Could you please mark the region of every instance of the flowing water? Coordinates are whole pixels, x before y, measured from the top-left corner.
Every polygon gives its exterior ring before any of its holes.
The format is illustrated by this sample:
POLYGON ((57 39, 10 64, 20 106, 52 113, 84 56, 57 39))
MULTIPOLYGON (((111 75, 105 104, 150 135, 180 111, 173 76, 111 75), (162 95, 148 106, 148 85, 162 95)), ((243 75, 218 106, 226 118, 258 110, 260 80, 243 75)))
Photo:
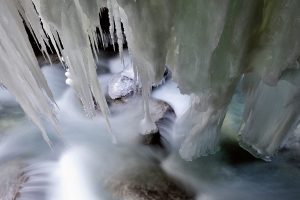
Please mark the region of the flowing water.
MULTIPOLYGON (((40 135, 38 130, 25 115, 13 98, 6 90, 0 90, 0 199, 7 200, 65 200, 132 199, 186 199, 209 200, 246 200, 254 199, 261 200, 276 199, 295 200, 300 198, 300 152, 296 147, 283 151, 271 162, 266 162, 256 159, 237 145, 235 130, 236 132, 241 124, 239 120, 243 109, 243 98, 238 91, 234 97, 230 106, 230 111, 227 115, 222 130, 224 136, 220 151, 214 155, 200 158, 190 162, 184 161, 178 154, 178 137, 175 133, 173 124, 177 122, 175 118, 169 118, 159 124, 160 133, 165 141, 165 148, 146 145, 140 143, 139 122, 143 117, 142 101, 140 97, 129 98, 126 103, 111 104, 111 120, 112 130, 117 138, 117 144, 111 143, 111 138, 104 119, 99 111, 94 119, 88 119, 84 114, 81 104, 73 90, 65 85, 64 71, 58 66, 45 66, 43 71, 56 100, 59 109, 57 110, 61 135, 57 135, 50 125, 46 125, 53 147, 52 151, 40 135)), ((172 105, 178 120, 189 106, 190 96, 180 94, 175 83, 169 80, 163 85, 154 90, 152 96, 172 105)), ((106 74, 99 77, 103 81, 112 75, 106 74)))

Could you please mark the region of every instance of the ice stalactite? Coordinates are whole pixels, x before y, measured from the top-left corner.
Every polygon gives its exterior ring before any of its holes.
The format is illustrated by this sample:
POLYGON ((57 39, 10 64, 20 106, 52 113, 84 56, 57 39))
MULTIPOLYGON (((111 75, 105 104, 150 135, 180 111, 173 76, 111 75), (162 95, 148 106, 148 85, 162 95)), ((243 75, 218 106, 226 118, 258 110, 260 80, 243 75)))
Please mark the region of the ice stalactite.
MULTIPOLYGON (((54 112, 54 99, 45 79, 39 67, 30 43, 19 12, 21 13, 19 1, 15 0, 9 1, 5 0, 1 0, 0 12, 2 17, 0 19, 0 34, 1 38, 0 43, 0 67, 1 71, 0 76, 0 82, 14 95, 21 106, 26 113, 41 131, 45 140, 50 146, 50 141, 48 137, 43 123, 45 120, 50 122, 56 128, 58 128, 57 121, 54 112)), ((25 21, 31 20, 30 24, 37 20, 33 13, 27 13, 28 9, 32 8, 24 2, 23 3, 25 11, 25 21)), ((40 30, 34 23, 31 27, 36 31, 40 30)), ((38 40, 42 39, 41 33, 36 32, 38 40)))
POLYGON ((142 87, 143 104, 144 112, 144 117, 141 122, 140 125, 140 132, 145 134, 154 133, 158 130, 156 125, 151 117, 150 112, 149 105, 149 101, 151 90, 151 84, 149 76, 148 68, 140 68, 144 66, 140 65, 139 66, 137 71, 141 81, 142 87))
POLYGON ((185 19, 175 27, 175 34, 177 50, 176 55, 171 56, 176 59, 173 65, 174 75, 182 90, 189 93, 193 93, 197 96, 198 100, 193 102, 191 108, 187 112, 184 119, 180 120, 179 126, 185 127, 185 124, 189 124, 184 131, 181 127, 177 129, 178 134, 188 133, 180 149, 180 154, 188 160, 215 152, 217 148, 220 131, 227 109, 243 71, 251 37, 257 28, 256 22, 260 4, 258 1, 222 1, 222 5, 217 1, 194 1, 189 4, 183 4, 179 6, 178 17, 185 19), (194 30, 183 35, 182 31, 186 21, 192 23, 188 25, 194 30), (200 21, 191 20, 196 16, 200 21), (211 12, 216 13, 216 15, 211 15, 211 12), (197 41, 196 45, 191 41, 197 41))
POLYGON ((276 86, 269 86, 253 74, 247 75, 244 79, 245 88, 247 96, 246 106, 244 116, 245 123, 241 131, 240 140, 240 144, 254 155, 267 161, 270 161, 271 159, 281 146, 296 126, 296 119, 299 114, 300 104, 299 98, 300 98, 300 70, 292 70, 284 75, 283 79, 278 82, 276 86))
POLYGON ((107 0, 107 7, 109 11, 108 13, 109 15, 109 21, 110 25, 109 30, 110 30, 111 42, 115 50, 115 42, 117 42, 118 46, 118 48, 121 59, 122 64, 124 65, 123 54, 123 48, 124 40, 122 28, 120 12, 120 8, 116 0, 107 0), (115 31, 116 29, 116 34, 117 38, 115 38, 115 31))
MULTIPOLYGON (((256 70, 265 83, 274 86, 281 77, 282 72, 287 69, 292 68, 299 55, 299 15, 297 11, 300 6, 298 1, 237 1, 233 0, 223 1, 202 1, 196 0, 187 2, 183 1, 153 1, 149 2, 141 1, 127 1, 117 0, 124 11, 124 26, 130 51, 134 59, 143 64, 137 67, 144 66, 148 68, 149 76, 140 79, 149 78, 150 83, 158 80, 161 74, 162 64, 167 63, 171 68, 173 76, 183 93, 193 93, 198 100, 192 102, 192 106, 178 123, 176 131, 179 135, 187 133, 180 150, 181 155, 189 160, 215 151, 219 136, 219 130, 227 111, 227 107, 238 83, 243 74, 256 70)), ((248 133, 250 138, 252 133, 248 133)))
POLYGON ((264 82, 272 86, 276 85, 285 70, 300 67, 296 63, 300 56, 300 39, 299 35, 300 31, 300 14, 299 10, 300 6, 300 1, 294 0, 274 1, 268 0, 264 2, 263 13, 263 19, 258 32, 255 43, 251 52, 249 52, 250 56, 248 67, 249 69, 253 69, 259 73, 264 82))
POLYGON ((115 48, 115 25, 114 20, 113 9, 113 5, 111 0, 107 0, 107 7, 109 11, 108 13, 109 15, 109 22, 110 24, 109 29, 111 38, 111 42, 113 46, 114 50, 115 48))
POLYGON ((41 24, 41 21, 34 7, 34 5, 32 1, 30 0, 19 0, 20 5, 21 5, 18 10, 23 18, 27 26, 30 27, 31 34, 35 37, 36 41, 37 44, 41 45, 41 49, 40 49, 46 59, 48 59, 51 64, 51 60, 49 57, 47 50, 46 45, 50 47, 48 38, 47 37, 45 33, 41 24))
POLYGON ((162 1, 157 0, 151 1, 136 1, 116 0, 121 8, 120 14, 124 27, 129 49, 134 62, 139 62, 134 65, 140 68, 148 67, 150 82, 157 83, 161 81, 165 70, 166 58, 170 34, 173 24, 173 16, 175 12, 174 7, 175 9, 176 2, 170 0, 162 1))
POLYGON ((119 8, 118 2, 117 4, 116 0, 110 0, 112 1, 112 5, 113 11, 110 12, 113 12, 114 19, 116 31, 117 38, 118 48, 122 63, 125 69, 124 63, 123 56, 123 48, 124 40, 122 28, 121 23, 121 18, 119 8))
POLYGON ((256 156, 266 160, 270 160, 278 150, 287 138, 288 134, 293 131, 296 119, 299 114, 299 87, 300 83, 299 74, 300 42, 299 34, 300 32, 300 16, 299 12, 300 5, 300 1, 266 1, 264 6, 263 15, 263 21, 258 32, 257 43, 250 53, 250 61, 248 65, 248 69, 252 69, 260 75, 246 75, 244 81, 247 82, 246 95, 247 93, 246 109, 244 115, 245 124, 241 132, 241 145, 246 149, 256 156))
POLYGON ((99 106, 109 125, 108 117, 109 111, 106 101, 102 93, 101 88, 97 79, 96 68, 93 52, 95 56, 98 46, 91 50, 89 37, 94 41, 96 40, 94 32, 97 16, 99 12, 99 6, 103 7, 103 4, 94 2, 96 4, 93 15, 89 16, 90 9, 94 6, 84 1, 58 1, 54 2, 34 0, 35 8, 31 0, 20 1, 16 0, 12 1, 3 0, 2 10, 7 9, 0 14, 8 13, 2 19, 1 27, 2 31, 1 46, 2 55, 1 60, 3 64, 1 72, 1 81, 16 97, 27 114, 42 131, 46 141, 50 142, 46 135, 46 132, 43 126, 43 117, 52 122, 57 128, 53 105, 54 100, 45 80, 38 65, 23 24, 22 18, 33 34, 37 43, 41 46, 41 51, 48 57, 46 46, 47 44, 49 47, 48 36, 51 41, 57 54, 61 52, 68 68, 68 73, 69 79, 66 81, 74 88, 78 95, 88 116, 94 116, 96 109, 94 102, 99 106), (58 35, 59 34, 63 42, 63 47, 60 46, 58 35), (40 13, 40 18, 35 9, 40 13), (42 28, 41 19, 43 23, 42 28))
POLYGON ((249 151, 266 160, 273 155, 285 139, 297 116, 298 102, 298 77, 290 75, 290 70, 294 70, 295 74, 299 74, 300 40, 300 0, 251 0, 213 0, 209 1, 197 0, 156 0, 32 0, 43 24, 43 30, 30 0, 18 1, 1 0, 3 3, 1 17, 1 62, 4 63, 2 69, 10 76, 1 74, 2 82, 21 100, 25 94, 28 101, 36 98, 38 106, 30 107, 24 101, 20 103, 37 124, 41 120, 36 113, 40 112, 52 120, 51 108, 45 98, 51 94, 38 68, 22 23, 18 10, 33 33, 43 52, 47 55, 46 46, 49 37, 57 54, 61 53, 68 69, 68 83, 77 91, 87 115, 94 116, 96 108, 94 101, 99 105, 103 113, 107 117, 109 110, 96 77, 95 57, 98 51, 96 27, 100 28, 101 40, 105 43, 104 35, 99 23, 99 11, 104 7, 108 7, 109 14, 111 43, 118 43, 121 58, 124 39, 122 24, 133 63, 136 81, 142 84, 145 116, 140 127, 147 132, 156 131, 156 127, 149 114, 148 101, 152 86, 160 82, 165 71, 165 65, 169 67, 182 93, 193 95, 190 109, 178 120, 176 134, 185 136, 179 153, 188 160, 215 152, 217 148, 220 129, 229 104, 241 77, 245 77, 244 81, 250 81, 246 94, 245 126, 241 132, 241 144, 249 151), (20 89, 16 84, 16 80, 29 81, 20 89), (259 114, 267 118, 266 123, 261 124, 259 114), (273 98, 275 107, 267 104, 273 98), (15 65, 14 69, 9 69, 8 65, 15 65), (44 104, 47 109, 39 110, 44 104), (10 20, 13 25, 6 27, 10 20), (62 42, 63 48, 60 44, 58 33, 62 42), (18 78, 12 80, 16 72, 18 78), (28 85, 30 92, 25 92, 28 85), (280 98, 274 99, 280 93, 280 98), (20 68, 23 64, 28 67, 20 68), (16 36, 12 37, 14 31, 16 36))
POLYGON ((185 112, 185 114, 178 119, 175 129, 176 134, 184 138, 180 148, 179 152, 182 157, 187 160, 192 160, 200 156, 208 155, 214 153, 218 150, 219 135, 219 131, 221 127, 223 118, 224 118, 227 110, 216 110, 212 107, 208 105, 204 105, 207 100, 205 96, 201 97, 195 96, 197 95, 192 95, 190 108, 185 112))
POLYGON ((134 65, 140 81, 141 81, 144 101, 145 116, 141 123, 141 131, 148 133, 155 131, 157 129, 149 114, 148 101, 152 85, 160 82, 163 76, 165 69, 165 67, 169 34, 172 27, 172 21, 174 2, 169 0, 165 1, 132 1, 118 0, 117 2, 120 6, 120 12, 121 20, 123 23, 129 50, 133 60, 133 65, 134 65))
MULTIPOLYGON (((97 44, 92 50, 90 46, 90 39, 93 43, 97 43, 95 35, 96 24, 100 24, 97 17, 102 4, 94 1, 88 2, 80 0, 72 1, 74 0, 58 1, 57 5, 53 4, 50 5, 48 1, 40 0, 37 5, 41 6, 37 8, 43 21, 50 29, 58 32, 61 38, 63 45, 62 54, 68 68, 68 78, 67 83, 71 85, 78 95, 83 105, 84 110, 89 117, 93 117, 96 111, 96 107, 94 101, 99 105, 102 112, 106 119, 109 127, 110 126, 108 118, 109 112, 108 106, 97 79, 96 66, 93 55, 97 56, 97 44), (59 5, 61 11, 53 9, 59 5)), ((52 36, 53 32, 52 31, 47 34, 52 36)))

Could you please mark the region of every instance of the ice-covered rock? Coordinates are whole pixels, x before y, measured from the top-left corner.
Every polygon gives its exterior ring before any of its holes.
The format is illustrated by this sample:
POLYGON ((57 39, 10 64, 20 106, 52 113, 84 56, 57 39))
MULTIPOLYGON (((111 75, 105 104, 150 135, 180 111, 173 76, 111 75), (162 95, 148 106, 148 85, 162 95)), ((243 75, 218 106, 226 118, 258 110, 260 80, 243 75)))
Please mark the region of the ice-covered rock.
POLYGON ((132 66, 127 66, 122 72, 115 75, 114 76, 110 81, 108 88, 108 92, 109 96, 113 99, 115 99, 127 96, 131 94, 139 88, 138 84, 137 83, 134 79, 134 74, 132 66))
MULTIPOLYGON (((114 99, 121 98, 126 96, 131 95, 135 92, 139 92, 141 89, 141 85, 138 81, 138 77, 135 77, 134 69, 132 65, 130 64, 125 67, 121 72, 116 74, 111 80, 109 84, 108 91, 110 98, 114 99)), ((153 88, 158 87, 165 83, 165 80, 169 78, 171 76, 167 69, 166 69, 161 81, 157 83, 153 83, 152 86, 153 88)))

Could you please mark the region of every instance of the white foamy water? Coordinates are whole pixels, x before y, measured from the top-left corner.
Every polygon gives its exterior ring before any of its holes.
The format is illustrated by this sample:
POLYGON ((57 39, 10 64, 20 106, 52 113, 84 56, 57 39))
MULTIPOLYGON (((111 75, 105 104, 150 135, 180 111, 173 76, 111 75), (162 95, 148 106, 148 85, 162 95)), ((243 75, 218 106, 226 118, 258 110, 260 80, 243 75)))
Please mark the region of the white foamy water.
MULTIPOLYGON (((100 199, 107 200, 114 199, 114 194, 119 191, 108 189, 107 184, 113 184, 115 180, 126 184, 122 178, 133 172, 142 177, 151 172, 144 170, 146 166, 152 166, 156 169, 161 169, 176 180, 175 182, 191 190, 197 200, 250 200, 254 198, 258 200, 281 199, 292 200, 300 198, 300 189, 299 154, 291 150, 287 153, 281 153, 271 164, 256 160, 233 143, 231 147, 221 145, 222 151, 212 156, 205 157, 189 162, 182 160, 178 155, 176 151, 164 156, 161 152, 139 143, 139 122, 143 117, 142 102, 140 98, 136 98, 123 105, 115 105, 111 107, 112 114, 110 120, 112 125, 112 129, 118 140, 118 144, 112 144, 104 119, 99 111, 94 119, 89 119, 85 116, 80 102, 73 90, 67 87, 61 91, 61 84, 64 84, 63 71, 49 68, 45 68, 46 77, 52 90, 57 92, 56 101, 59 108, 57 116, 60 122, 61 136, 57 135, 50 125, 45 125, 54 147, 53 151, 48 147, 42 137, 38 134, 39 130, 23 115, 9 115, 1 116, 0 121, 4 122, 9 119, 16 121, 14 125, 0 132, 4 134, 0 142, 0 170, 10 165, 12 169, 17 169, 18 173, 6 173, 2 175, 9 179, 16 179, 20 181, 19 191, 17 200, 76 200, 87 199, 92 200, 100 199), (19 179, 18 174, 26 179, 19 179)), ((169 82, 154 91, 153 97, 166 101, 171 105, 177 116, 181 116, 187 108, 189 103, 189 97, 181 94, 174 83, 169 82)), ((233 104, 226 125, 230 131, 237 129, 231 125, 235 123, 236 115, 240 114, 241 105, 237 99, 233 104)), ((174 135, 172 123, 162 123, 161 129, 167 129, 166 133, 174 135)), ((4 112, 9 113, 12 109, 11 105, 7 106, 6 101, 0 101, 4 112)), ((0 100, 7 99, 6 92, 2 92, 6 98, 0 100)), ((15 104, 15 110, 21 110, 15 104)), ((159 176, 152 179, 159 181, 159 176)), ((167 142, 173 143, 172 139, 167 142)), ((0 186, 5 184, 1 181, 0 186)))
POLYGON ((155 90, 152 94, 152 95, 154 98, 162 100, 170 104, 174 110, 177 117, 181 117, 188 109, 190 106, 190 97, 189 95, 185 95, 181 93, 176 83, 172 81, 167 81, 163 86, 155 90))

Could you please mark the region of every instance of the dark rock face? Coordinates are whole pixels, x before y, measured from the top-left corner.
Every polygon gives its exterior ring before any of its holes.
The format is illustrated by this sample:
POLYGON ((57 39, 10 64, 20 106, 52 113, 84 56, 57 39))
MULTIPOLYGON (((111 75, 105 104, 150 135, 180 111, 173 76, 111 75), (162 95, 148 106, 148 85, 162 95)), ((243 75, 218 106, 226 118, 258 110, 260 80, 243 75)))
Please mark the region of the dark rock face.
POLYGON ((158 166, 153 166, 149 165, 143 167, 139 166, 139 168, 135 169, 129 169, 122 171, 122 172, 111 177, 106 181, 106 188, 113 194, 112 196, 117 199, 130 200, 190 200, 194 199, 194 195, 187 191, 183 189, 178 185, 175 184, 173 180, 168 177, 158 166))

